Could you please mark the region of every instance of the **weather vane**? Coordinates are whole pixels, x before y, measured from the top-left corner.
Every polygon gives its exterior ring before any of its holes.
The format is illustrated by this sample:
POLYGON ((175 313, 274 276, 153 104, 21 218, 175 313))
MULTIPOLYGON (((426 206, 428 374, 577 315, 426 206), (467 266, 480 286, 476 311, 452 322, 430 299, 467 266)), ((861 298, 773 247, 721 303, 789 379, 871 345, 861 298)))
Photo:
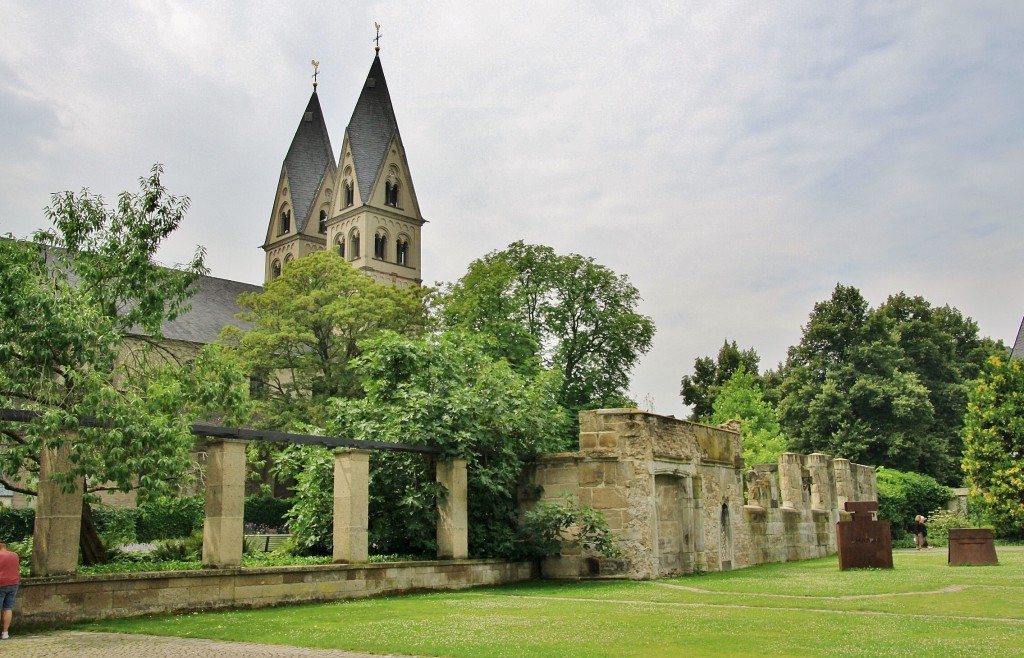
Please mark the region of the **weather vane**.
POLYGON ((380 41, 381 35, 380 28, 381 28, 380 24, 375 22, 374 24, 376 29, 376 36, 374 40, 376 42, 375 49, 376 53, 380 51, 380 41))
POLYGON ((314 91, 318 84, 317 78, 319 73, 318 69, 319 65, 319 61, 314 59, 315 60, 311 60, 311 63, 314 68, 314 74, 312 75, 313 81, 313 85, 314 91))

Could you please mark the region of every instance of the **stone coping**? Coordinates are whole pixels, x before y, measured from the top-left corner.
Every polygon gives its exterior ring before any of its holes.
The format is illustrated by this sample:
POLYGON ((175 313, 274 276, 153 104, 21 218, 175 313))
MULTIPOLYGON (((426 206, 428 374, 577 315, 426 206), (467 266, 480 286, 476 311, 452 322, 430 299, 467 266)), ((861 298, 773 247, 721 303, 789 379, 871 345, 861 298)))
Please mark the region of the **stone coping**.
POLYGON ((391 562, 360 562, 312 565, 282 565, 250 567, 211 568, 179 570, 91 574, 74 574, 38 577, 23 577, 21 581, 22 585, 41 585, 105 581, 128 580, 140 581, 173 578, 194 578, 287 573, 329 571, 365 570, 422 567, 500 564, 509 564, 510 560, 483 558, 468 558, 466 559, 409 561, 391 562))

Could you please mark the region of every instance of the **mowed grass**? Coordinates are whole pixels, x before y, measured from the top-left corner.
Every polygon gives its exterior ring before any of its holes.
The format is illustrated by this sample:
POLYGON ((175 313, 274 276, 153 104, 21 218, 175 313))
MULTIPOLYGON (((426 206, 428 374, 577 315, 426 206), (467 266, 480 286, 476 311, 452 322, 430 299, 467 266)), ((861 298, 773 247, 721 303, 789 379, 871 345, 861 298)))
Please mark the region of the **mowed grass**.
POLYGON ((323 604, 99 622, 80 625, 78 629, 193 637, 420 656, 491 657, 626 657, 759 655, 764 656, 1019 656, 1024 654, 1024 550, 999 549, 1000 565, 984 567, 947 567, 945 551, 896 553, 894 570, 839 571, 836 557, 652 582, 600 581, 573 583, 533 582, 511 586, 323 604))

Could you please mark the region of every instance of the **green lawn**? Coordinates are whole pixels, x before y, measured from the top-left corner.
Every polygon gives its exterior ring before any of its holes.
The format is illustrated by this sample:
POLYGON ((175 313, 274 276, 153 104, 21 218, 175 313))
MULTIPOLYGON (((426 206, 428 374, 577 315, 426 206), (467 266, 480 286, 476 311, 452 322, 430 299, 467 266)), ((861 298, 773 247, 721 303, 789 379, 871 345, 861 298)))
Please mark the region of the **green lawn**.
POLYGON ((839 571, 836 557, 652 582, 606 581, 559 584, 540 582, 451 593, 428 594, 324 604, 80 624, 79 629, 180 636, 426 656, 500 657, 648 657, 692 655, 829 656, 1020 656, 1024 650, 1024 550, 999 549, 999 566, 950 568, 945 563, 945 551, 896 553, 894 570, 839 571))

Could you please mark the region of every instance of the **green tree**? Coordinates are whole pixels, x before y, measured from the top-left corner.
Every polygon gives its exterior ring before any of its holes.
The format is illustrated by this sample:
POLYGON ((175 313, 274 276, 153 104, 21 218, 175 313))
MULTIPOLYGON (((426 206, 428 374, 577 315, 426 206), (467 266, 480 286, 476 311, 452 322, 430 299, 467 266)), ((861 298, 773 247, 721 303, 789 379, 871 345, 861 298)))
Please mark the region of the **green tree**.
POLYGON ((279 277, 265 286, 263 292, 241 294, 238 301, 244 311, 243 317, 255 325, 248 333, 234 327, 227 327, 221 337, 228 344, 235 346, 242 363, 257 382, 255 397, 258 408, 258 422, 271 429, 288 430, 308 424, 323 427, 328 400, 362 395, 360 383, 352 368, 353 360, 361 354, 360 342, 389 329, 412 337, 421 334, 427 324, 422 289, 397 287, 376 282, 329 249, 289 262, 279 277))
POLYGON ((791 448, 801 451, 819 451, 889 468, 927 474, 946 484, 958 483, 961 442, 957 436, 966 403, 966 382, 977 372, 983 358, 996 348, 992 341, 978 337, 976 325, 951 307, 933 308, 924 299, 901 294, 890 297, 886 303, 873 311, 856 288, 838 285, 829 300, 816 304, 799 344, 791 348, 781 374, 779 413, 784 430, 791 439, 791 448))
POLYGON ((710 424, 722 424, 733 419, 740 419, 743 444, 743 458, 746 465, 776 463, 780 455, 787 450, 787 442, 782 433, 775 408, 765 400, 756 375, 747 371, 745 365, 741 363, 735 372, 723 385, 714 401, 710 424))
POLYGON ((901 293, 890 297, 874 312, 883 318, 902 353, 901 370, 914 373, 926 389, 933 412, 931 422, 918 430, 926 442, 944 446, 945 458, 932 473, 949 484, 956 484, 961 476, 960 459, 963 449, 961 433, 970 385, 979 375, 986 360, 1002 348, 989 339, 980 337, 976 323, 951 306, 933 307, 920 296, 912 297, 901 293))
MULTIPOLYGON (((34 411, 39 415, 25 423, 0 423, 0 480, 11 490, 34 495, 39 455, 44 447, 70 449, 70 468, 55 477, 68 487, 83 477, 88 492, 112 487, 124 492, 137 487, 143 499, 176 491, 191 465, 189 450, 194 442, 189 426, 196 418, 225 413, 230 420, 245 414, 246 388, 245 379, 215 347, 206 350, 184 363, 160 347, 161 325, 184 312, 203 268, 201 249, 188 264, 175 269, 164 268, 152 260, 161 242, 178 227, 188 206, 187 199, 168 195, 160 180, 161 168, 155 165, 149 177, 140 179, 140 192, 120 194, 115 209, 87 191, 55 194, 46 213, 54 228, 34 234, 34 242, 0 239, 0 385, 0 406, 34 411), (82 425, 82 418, 98 419, 100 427, 82 425), (129 333, 138 338, 126 343, 129 333)), ((88 561, 99 550, 87 502, 83 508, 83 553, 88 561)))
POLYGON ((856 288, 837 285, 830 299, 816 304, 799 344, 791 348, 784 369, 779 412, 784 431, 790 438, 790 447, 801 452, 823 452, 863 463, 932 474, 936 473, 937 463, 946 459, 946 446, 925 440, 920 431, 933 420, 933 409, 926 390, 915 373, 902 370, 902 351, 882 318, 869 312, 867 303, 856 288))
POLYGON ((694 375, 682 376, 680 392, 684 402, 692 407, 691 419, 699 421, 706 420, 711 416, 713 411, 712 406, 722 386, 741 366, 750 374, 757 378, 760 358, 754 349, 740 350, 735 340, 730 343, 726 338, 716 357, 698 357, 694 363, 694 375))
POLYGON ((1024 534, 1024 363, 1019 359, 1009 359, 993 356, 988 361, 981 375, 970 392, 963 430, 963 439, 966 448, 963 457, 963 468, 974 495, 980 495, 1001 534, 1024 534))
MULTIPOLYGON (((484 338, 463 332, 448 332, 418 341, 387 333, 364 344, 364 355, 356 362, 367 394, 364 398, 335 399, 332 407, 333 419, 326 428, 332 435, 441 447, 446 457, 468 460, 470 550, 473 555, 511 555, 514 551, 516 523, 516 487, 525 459, 561 448, 557 437, 564 433, 565 417, 555 402, 560 383, 557 373, 544 372, 532 379, 519 374, 505 361, 490 357, 484 338)), ((381 452, 371 456, 370 538, 376 552, 429 553, 436 549, 435 540, 437 487, 430 460, 414 454, 381 452)))
POLYGON ((893 539, 898 539, 908 534, 912 521, 916 515, 930 516, 933 511, 944 508, 952 497, 953 493, 951 489, 942 485, 930 476, 882 467, 877 470, 877 491, 879 507, 879 519, 890 522, 893 539))
POLYGON ((653 321, 635 310, 641 299, 638 291, 628 280, 589 258, 575 254, 557 255, 551 248, 515 242, 503 251, 494 252, 472 263, 466 275, 446 290, 440 303, 440 316, 447 327, 485 333, 493 337, 491 353, 506 360, 521 373, 534 374, 543 366, 563 375, 557 401, 569 410, 627 404, 626 393, 630 373, 639 357, 649 350, 654 333, 653 321))

